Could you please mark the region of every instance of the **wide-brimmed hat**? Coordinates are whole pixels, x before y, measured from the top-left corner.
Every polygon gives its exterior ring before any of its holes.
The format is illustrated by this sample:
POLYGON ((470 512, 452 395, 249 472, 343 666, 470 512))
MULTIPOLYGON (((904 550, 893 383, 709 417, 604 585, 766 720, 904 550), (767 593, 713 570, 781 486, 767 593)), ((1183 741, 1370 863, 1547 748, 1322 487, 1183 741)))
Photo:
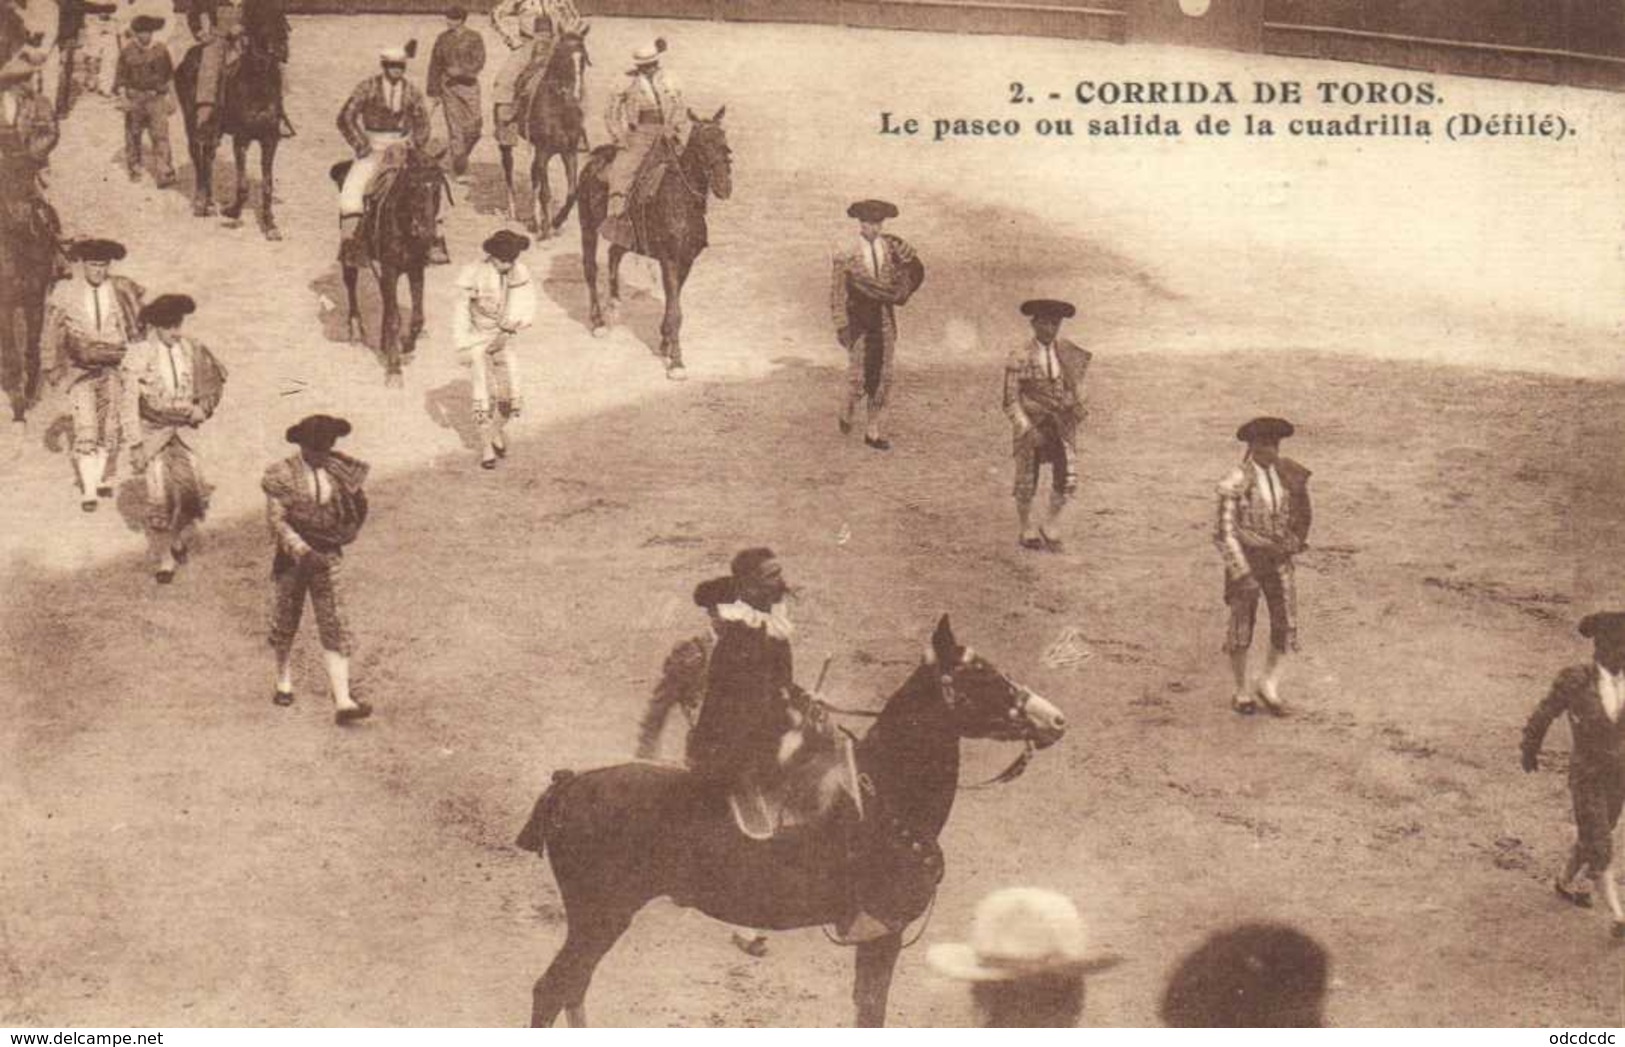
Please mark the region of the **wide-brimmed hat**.
POLYGON ((736 580, 730 576, 710 579, 699 584, 694 591, 693 598, 696 605, 709 610, 738 601, 737 585, 736 580))
POLYGON ((635 64, 642 65, 657 64, 660 59, 660 55, 667 50, 667 41, 663 38, 656 38, 651 42, 639 47, 632 52, 632 59, 635 64))
POLYGON ((1587 638, 1596 639, 1607 637, 1616 637, 1625 631, 1625 612, 1610 611, 1589 614, 1580 621, 1578 628, 1580 635, 1587 638))
POLYGON ((1037 319, 1067 319, 1076 316, 1076 307, 1071 303, 1063 300, 1049 299, 1033 299, 1022 302, 1020 312, 1025 316, 1037 319))
POLYGON ((529 249, 531 242, 528 237, 503 228, 484 240, 482 247, 486 254, 505 262, 512 262, 523 252, 529 249))
POLYGON ((349 435, 352 428, 347 419, 323 414, 315 414, 306 417, 286 430, 285 435, 288 442, 307 448, 322 450, 330 449, 337 439, 349 435))
POLYGON ((135 17, 132 22, 131 26, 133 33, 156 32, 165 26, 165 18, 142 14, 135 17))
POLYGON ((1072 901, 1057 892, 1037 888, 1017 887, 998 890, 985 897, 977 906, 968 943, 935 943, 928 952, 928 961, 939 973, 968 982, 1008 981, 1038 976, 1069 974, 1084 975, 1109 969, 1122 961, 1117 956, 1087 954, 1083 923, 1072 901))
POLYGON ((1289 421, 1276 417, 1265 416, 1255 418, 1242 425, 1237 431, 1236 436, 1239 441, 1250 443, 1255 442, 1278 442, 1293 435, 1296 429, 1289 421))
POLYGON ((899 209, 889 201, 874 199, 866 199, 853 202, 847 209, 847 216, 863 221, 875 223, 898 217, 899 209))
POLYGON ((77 241, 70 247, 70 254, 73 259, 86 262, 110 262, 125 259, 127 249, 119 242, 107 239, 89 238, 77 241))
POLYGON ((183 294, 165 294, 159 296, 144 306, 139 315, 139 321, 142 325, 167 328, 178 326, 185 316, 191 315, 196 309, 196 303, 191 297, 183 294))
POLYGON ((416 39, 408 41, 404 46, 393 46, 384 48, 379 51, 379 60, 382 65, 394 65, 405 66, 410 58, 415 57, 417 46, 416 39))
POLYGON ((459 6, 452 6, 445 9, 444 16, 449 19, 461 22, 466 20, 467 14, 466 10, 459 6))

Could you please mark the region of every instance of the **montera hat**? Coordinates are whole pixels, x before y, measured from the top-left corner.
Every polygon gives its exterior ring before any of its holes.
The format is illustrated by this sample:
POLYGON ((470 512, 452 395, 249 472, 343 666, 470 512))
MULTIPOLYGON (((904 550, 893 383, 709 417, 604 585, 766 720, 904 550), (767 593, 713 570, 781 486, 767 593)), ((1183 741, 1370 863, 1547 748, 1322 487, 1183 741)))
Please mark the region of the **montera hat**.
POLYGON ((1595 639, 1611 636, 1618 637, 1625 629, 1625 612, 1600 612, 1588 615, 1579 622, 1578 631, 1583 637, 1595 639))
POLYGON ((1009 981, 1037 976, 1082 975, 1105 970, 1122 962, 1116 956, 1088 956, 1082 920, 1071 900, 1056 892, 1038 888, 1018 887, 997 890, 985 897, 976 908, 969 942, 939 943, 929 948, 928 961, 938 972, 957 979, 978 982, 1009 981))
POLYGON ((184 317, 192 314, 196 309, 196 303, 190 296, 178 294, 165 294, 159 296, 144 306, 139 315, 139 322, 144 326, 151 326, 167 328, 179 326, 184 317))
POLYGON ((71 248, 72 257, 77 260, 88 262, 108 262, 122 260, 126 255, 126 248, 121 244, 112 240, 96 238, 77 241, 71 248))
POLYGON ((658 64, 661 54, 667 50, 667 41, 663 38, 656 38, 651 42, 638 48, 633 52, 632 57, 635 64, 640 65, 658 64))
POLYGON ((496 259, 511 263, 523 252, 529 249, 531 242, 528 237, 503 228, 485 240, 482 246, 485 253, 496 259))
POLYGON ((156 32, 165 26, 165 18, 142 14, 135 17, 132 22, 132 31, 136 33, 151 32, 156 32))
POLYGON ((1285 419, 1265 416, 1252 419, 1240 427, 1235 435, 1239 441, 1250 443, 1255 442, 1276 442, 1294 435, 1295 427, 1285 419))
POLYGON ((314 414, 306 417, 285 431, 286 440, 302 447, 320 450, 330 449, 338 438, 350 435, 351 425, 346 419, 323 414, 314 414))
POLYGON ((898 217, 899 211, 895 205, 887 201, 875 199, 867 199, 852 203, 847 210, 847 216, 863 221, 875 223, 898 217))
POLYGON ((1037 319, 1067 319, 1076 316, 1076 307, 1071 303, 1063 300, 1041 299, 1035 299, 1022 302, 1020 312, 1025 316, 1037 319))

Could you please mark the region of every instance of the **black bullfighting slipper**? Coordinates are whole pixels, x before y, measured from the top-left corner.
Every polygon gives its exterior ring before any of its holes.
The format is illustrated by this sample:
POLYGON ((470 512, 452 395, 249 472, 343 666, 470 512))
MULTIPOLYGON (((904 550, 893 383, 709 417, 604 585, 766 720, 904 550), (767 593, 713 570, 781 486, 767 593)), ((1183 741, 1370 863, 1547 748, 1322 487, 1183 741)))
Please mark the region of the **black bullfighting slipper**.
POLYGON ((1286 709, 1278 698, 1272 698, 1261 688, 1257 688, 1254 693, 1259 703, 1272 715, 1278 717, 1283 717, 1287 715, 1286 709))
POLYGON ((81 503, 82 512, 90 513, 95 512, 99 503, 94 499, 83 499, 81 503))
POLYGON ((867 446, 873 449, 881 451, 888 451, 892 448, 890 441, 884 438, 873 438, 866 436, 864 441, 867 446))
POLYGON ((1019 540, 1020 547, 1024 549, 1036 551, 1042 551, 1045 547, 1044 541, 1040 538, 1036 537, 1024 537, 1019 540))
POLYGON ((1612 926, 1612 937, 1616 939, 1625 939, 1625 921, 1615 920, 1612 926))
POLYGON ((489 470, 494 470, 497 465, 497 460, 494 456, 493 458, 485 458, 481 460, 480 465, 482 469, 489 470))
POLYGON ((369 717, 374 712, 369 703, 359 700, 353 708, 346 708, 335 710, 335 724, 343 725, 369 717))
POLYGON ((1254 701, 1249 697, 1242 695, 1235 695, 1232 700, 1232 707, 1235 712, 1242 715, 1252 715, 1257 711, 1257 707, 1254 701))
POLYGON ((175 574, 174 570, 162 570, 155 572, 154 578, 157 584, 162 585, 167 585, 173 582, 175 574))
POLYGON ((1590 908, 1594 905, 1590 892, 1574 890, 1564 884, 1563 880, 1559 879, 1553 884, 1556 894, 1574 906, 1582 908, 1590 908))
POLYGON ((282 707, 287 707, 294 704, 295 698, 294 693, 277 690, 274 691, 272 700, 275 705, 282 707))
POLYGON ((106 499, 110 499, 114 497, 115 492, 113 487, 109 485, 101 485, 96 488, 96 493, 98 498, 106 499))
POLYGON ((852 428, 851 422, 842 418, 838 418, 838 430, 843 436, 850 435, 852 428))

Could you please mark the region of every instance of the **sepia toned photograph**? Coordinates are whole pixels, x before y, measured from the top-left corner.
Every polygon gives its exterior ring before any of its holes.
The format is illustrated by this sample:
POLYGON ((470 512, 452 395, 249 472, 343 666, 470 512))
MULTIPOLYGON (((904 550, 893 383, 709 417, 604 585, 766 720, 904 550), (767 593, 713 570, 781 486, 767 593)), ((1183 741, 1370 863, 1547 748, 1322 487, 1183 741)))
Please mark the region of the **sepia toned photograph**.
POLYGON ((0 512, 0 1025, 12 1029, 665 1027, 1529 1028, 1583 1031, 1625 1024, 1625 363, 1624 0, 0 0, 0 512))

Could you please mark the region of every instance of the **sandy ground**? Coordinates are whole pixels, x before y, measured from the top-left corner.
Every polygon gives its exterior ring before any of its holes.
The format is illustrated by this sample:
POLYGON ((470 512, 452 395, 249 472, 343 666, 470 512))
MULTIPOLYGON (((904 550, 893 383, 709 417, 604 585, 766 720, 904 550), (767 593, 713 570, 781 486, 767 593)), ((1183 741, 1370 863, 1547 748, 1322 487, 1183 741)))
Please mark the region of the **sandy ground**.
MULTIPOLYGON (((204 548, 171 589, 155 589, 141 562, 136 486, 122 488, 117 513, 79 514, 56 397, 5 465, 4 746, 0 826, 0 1022, 49 1025, 506 1025, 527 1019, 530 985, 563 938, 551 874, 509 843, 552 770, 623 759, 664 648, 699 625, 686 594, 742 544, 772 543, 800 586, 801 665, 834 656, 830 690, 844 702, 875 703, 905 676, 938 613, 1000 666, 1065 707, 1072 733, 1010 788, 963 796, 943 840, 950 867, 924 944, 960 937, 981 894, 1014 881, 1055 886, 1079 900, 1096 943, 1131 960, 1090 984, 1090 1024, 1151 1025, 1168 969, 1209 932, 1242 917, 1288 918, 1323 939, 1335 959, 1329 1018, 1341 1025, 1598 1025, 1625 1019, 1606 920, 1563 908, 1544 883, 1569 843, 1562 728, 1538 776, 1517 772, 1516 730, 1557 669, 1587 655, 1571 623, 1618 590, 1619 460, 1617 111, 1614 96, 1445 79, 1443 95, 1464 109, 1563 111, 1581 132, 1567 143, 903 142, 873 135, 877 112, 1003 116, 1008 81, 1066 87, 1079 77, 1403 78, 1359 67, 1030 40, 598 20, 592 88, 600 102, 632 45, 658 28, 698 111, 727 105, 736 181, 685 296, 690 383, 668 384, 651 356, 659 299, 638 293, 611 338, 589 338, 574 232, 529 256, 547 292, 525 351, 530 404, 509 463, 493 476, 474 468, 466 387, 445 338, 448 268, 431 274, 429 337, 399 390, 386 390, 374 355, 338 340, 329 164, 342 155, 332 111, 380 45, 435 32, 433 19, 299 20, 289 106, 299 132, 278 162, 284 243, 190 218, 185 196, 124 180, 115 113, 94 98, 75 111, 53 165, 52 192, 72 233, 125 239, 131 277, 200 299, 193 328, 232 369, 203 454, 218 489, 204 548), (269 558, 256 481, 288 422, 317 409, 355 420, 351 451, 377 464, 373 519, 350 559, 359 687, 381 714, 356 731, 333 728, 312 638, 301 646, 298 705, 274 709, 264 634, 269 558), (1293 453, 1316 470, 1317 535, 1300 571, 1306 652, 1290 679, 1291 719, 1245 720, 1228 713, 1217 559, 1208 542, 1212 485, 1236 456, 1235 422, 1267 410, 1301 422, 1293 453), (1034 557, 1015 548, 998 365, 1021 328, 1013 303, 1032 294, 1065 294, 1084 307, 1070 334, 1094 350, 1085 488, 1065 557, 1034 557), (834 432, 842 360, 827 330, 827 249, 849 232, 843 204, 860 194, 893 197, 931 273, 905 316, 892 455, 878 456, 834 432), (1075 668, 1046 666, 1043 652, 1074 629, 1091 655, 1075 668)), ((828 1025, 849 1021, 850 958, 813 931, 775 935, 767 959, 749 960, 706 918, 656 902, 603 965, 588 1006, 599 1024, 828 1025)), ((961 1024, 969 1015, 960 991, 933 978, 916 949, 901 961, 891 1012, 895 1024, 961 1024)), ((495 149, 476 153, 479 185, 451 218, 453 255, 468 260, 495 223, 495 149)), ((1001 767, 1008 751, 969 745, 966 777, 1001 767)))

